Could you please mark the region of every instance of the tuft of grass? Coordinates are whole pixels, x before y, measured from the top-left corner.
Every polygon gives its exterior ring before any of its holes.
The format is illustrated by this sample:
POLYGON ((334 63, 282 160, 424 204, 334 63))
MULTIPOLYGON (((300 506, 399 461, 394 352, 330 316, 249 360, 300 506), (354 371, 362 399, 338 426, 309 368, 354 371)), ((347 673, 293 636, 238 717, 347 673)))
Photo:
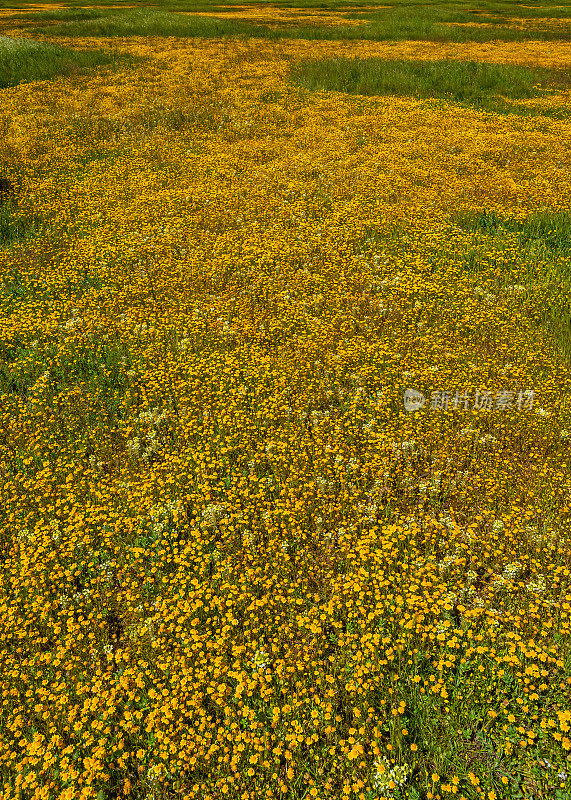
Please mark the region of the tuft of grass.
MULTIPOLYGON (((540 97, 545 89, 556 86, 567 73, 563 70, 550 70, 511 65, 469 61, 433 60, 335 58, 331 59, 306 59, 290 66, 289 81, 308 90, 327 90, 372 96, 377 95, 412 96, 423 98, 436 98, 463 103, 504 114, 515 109, 509 100, 540 97)), ((519 107, 519 112, 525 113, 527 107, 519 107)), ((530 107, 529 113, 537 112, 536 107, 530 107)))
POLYGON ((0 36, 0 88, 4 88, 24 82, 50 79, 59 75, 70 76, 95 67, 113 64, 125 57, 116 54, 95 50, 86 51, 69 49, 26 38, 0 36))

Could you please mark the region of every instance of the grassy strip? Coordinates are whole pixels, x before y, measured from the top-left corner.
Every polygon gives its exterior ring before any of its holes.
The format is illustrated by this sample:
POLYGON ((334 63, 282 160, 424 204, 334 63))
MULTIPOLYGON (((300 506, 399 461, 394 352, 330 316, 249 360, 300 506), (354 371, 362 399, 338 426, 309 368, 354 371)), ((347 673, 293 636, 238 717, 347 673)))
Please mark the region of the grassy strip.
POLYGON ((236 20, 220 20, 215 18, 183 16, 164 11, 155 11, 148 9, 131 9, 127 11, 114 11, 98 17, 83 20, 79 19, 47 27, 33 28, 31 32, 57 36, 98 37, 159 36, 199 37, 207 38, 223 36, 243 35, 270 38, 276 38, 277 34, 269 29, 236 20))
POLYGON ((157 11, 143 8, 124 11, 110 11, 100 17, 74 19, 71 13, 66 21, 47 26, 32 28, 32 32, 60 36, 94 37, 139 36, 211 37, 241 35, 270 39, 285 38, 340 41, 346 40, 398 41, 402 40, 423 41, 479 42, 498 40, 507 41, 522 41, 533 39, 549 41, 571 40, 571 27, 545 27, 533 26, 523 29, 492 25, 483 27, 458 27, 442 24, 429 14, 403 15, 402 11, 388 12, 380 19, 367 22, 368 17, 363 16, 363 25, 345 26, 293 25, 281 22, 281 27, 275 29, 242 21, 202 17, 179 16, 169 11, 157 11))
POLYGON ((508 100, 514 100, 541 97, 545 90, 563 87, 569 79, 567 71, 532 68, 521 66, 447 60, 431 60, 334 58, 330 59, 306 59, 291 66, 289 77, 291 82, 306 89, 339 91, 351 94, 413 96, 424 98, 437 98, 464 103, 486 110, 507 113, 516 110, 520 113, 538 113, 536 106, 515 108, 508 100))
POLYGON ((97 50, 91 51, 73 50, 24 38, 0 36, 0 88, 17 85, 22 82, 49 79, 58 75, 73 75, 90 68, 111 64, 129 57, 97 50))
POLYGON ((367 23, 370 33, 375 36, 381 35, 385 38, 405 38, 409 39, 426 38, 459 41, 494 38, 511 39, 522 37, 529 38, 567 38, 571 31, 571 27, 562 25, 552 26, 542 21, 542 17, 564 19, 571 16, 571 7, 560 8, 552 13, 551 9, 545 9, 543 14, 539 14, 532 9, 527 14, 528 8, 515 9, 517 13, 512 14, 512 7, 496 3, 482 4, 477 9, 472 6, 455 3, 445 3, 437 5, 423 5, 414 8, 414 13, 403 13, 408 4, 404 3, 397 3, 388 8, 371 11, 355 11, 348 18, 362 20, 367 23), (512 24, 515 18, 530 23, 530 29, 526 31, 504 26, 512 24), (486 27, 454 27, 450 25, 474 24, 486 27))
POLYGON ((30 19, 51 22, 62 22, 81 21, 102 18, 107 12, 99 9, 81 8, 63 8, 45 9, 36 11, 32 14, 28 13, 19 15, 15 15, 16 19, 25 21, 30 19))

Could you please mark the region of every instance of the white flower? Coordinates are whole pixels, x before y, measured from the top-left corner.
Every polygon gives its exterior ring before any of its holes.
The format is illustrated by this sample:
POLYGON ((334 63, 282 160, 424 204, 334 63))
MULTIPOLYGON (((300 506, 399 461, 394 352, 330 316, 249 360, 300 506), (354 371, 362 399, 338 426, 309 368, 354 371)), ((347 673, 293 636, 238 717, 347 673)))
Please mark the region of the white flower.
POLYGON ((460 438, 469 434, 473 434, 478 432, 477 429, 470 427, 466 427, 461 429, 458 435, 460 438))
POLYGON ((203 510, 202 515, 203 522, 210 527, 214 527, 220 520, 223 517, 225 509, 225 504, 210 504, 203 510))
POLYGON ((255 670, 265 671, 270 662, 269 661, 269 655, 262 650, 258 650, 255 654, 253 659, 249 662, 253 665, 255 670))
POLYGON ((389 788, 389 784, 392 782, 396 785, 395 788, 400 788, 405 784, 411 772, 411 768, 406 765, 390 768, 390 762, 385 758, 381 756, 374 764, 374 770, 371 780, 373 786, 379 794, 386 796, 392 796, 392 792, 389 788))
POLYGON ((546 583, 544 575, 539 575, 535 581, 529 581, 526 585, 526 589, 532 593, 537 594, 543 594, 546 590, 546 583))
POLYGON ((504 569, 503 576, 506 578, 513 581, 523 572, 523 566, 520 562, 516 562, 508 564, 504 569))
POLYGON ((160 777, 163 774, 164 768, 162 765, 156 765, 149 768, 147 772, 147 778, 150 783, 155 783, 160 777))
POLYGON ((135 437, 127 442, 126 445, 128 451, 132 454, 139 454, 141 450, 141 445, 139 437, 135 437))

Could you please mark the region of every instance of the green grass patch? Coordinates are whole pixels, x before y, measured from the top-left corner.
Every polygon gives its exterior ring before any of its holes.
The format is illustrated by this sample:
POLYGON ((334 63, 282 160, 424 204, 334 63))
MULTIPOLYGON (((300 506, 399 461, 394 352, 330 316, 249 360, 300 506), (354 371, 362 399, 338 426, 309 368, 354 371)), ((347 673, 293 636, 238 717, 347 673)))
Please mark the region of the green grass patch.
POLYGON ((110 65, 129 58, 125 55, 94 50, 90 51, 74 50, 36 41, 32 39, 4 36, 0 36, 0 88, 4 88, 24 82, 49 79, 61 75, 68 76, 75 75, 92 68, 110 65))
POLYGON ((50 22, 63 22, 80 21, 100 18, 105 15, 105 11, 99 9, 83 8, 65 8, 45 9, 36 11, 32 14, 28 13, 13 16, 19 21, 36 20, 50 22))
MULTIPOLYGON (((548 39, 567 39, 571 34, 571 27, 546 25, 541 23, 541 15, 529 14, 530 30, 523 30, 511 27, 512 21, 511 17, 522 19, 528 18, 525 7, 518 9, 519 13, 511 14, 512 8, 504 4, 481 4, 477 9, 470 5, 442 3, 437 5, 422 5, 415 7, 413 13, 405 11, 409 4, 400 2, 391 7, 374 11, 355 11, 348 18, 362 20, 366 23, 366 30, 362 28, 355 29, 353 33, 366 33, 365 38, 400 40, 404 39, 446 41, 486 41, 496 39, 509 41, 533 38, 548 39), (484 23, 483 27, 475 26, 461 27, 467 23, 484 23)), ((571 7, 559 19, 571 16, 571 7)), ((551 17, 551 13, 546 12, 543 16, 551 17)))
POLYGON ((28 238, 33 232, 33 226, 22 219, 16 214, 12 202, 8 202, 0 206, 0 247, 8 246, 28 238))
POLYGON ((461 103, 500 113, 507 113, 514 110, 524 113, 544 113, 537 107, 516 106, 508 101, 544 96, 545 91, 558 89, 569 80, 569 71, 553 70, 472 61, 384 59, 333 58, 329 59, 306 59, 295 64, 290 68, 289 81, 308 90, 326 90, 371 96, 377 95, 410 96, 421 98, 437 98, 461 103))
POLYGON ((71 21, 45 27, 31 29, 35 33, 48 34, 52 36, 87 37, 169 36, 188 37, 200 37, 209 38, 233 35, 260 36, 268 38, 275 38, 276 34, 265 28, 236 20, 226 20, 206 17, 182 15, 164 11, 157 11, 149 9, 130 9, 123 11, 110 11, 99 17, 71 21))
MULTIPOLYGON (((246 20, 224 19, 224 15, 233 9, 233 1, 226 8, 206 2, 184 4, 179 1, 159 0, 150 7, 141 5, 132 9, 111 8, 107 9, 72 7, 65 9, 43 10, 17 17, 28 25, 38 21, 50 23, 31 31, 58 36, 155 36, 210 37, 242 35, 263 38, 293 38, 325 40, 355 40, 360 39, 380 41, 419 40, 463 42, 499 40, 520 41, 528 39, 571 40, 571 25, 553 25, 542 23, 542 16, 552 16, 550 7, 543 14, 530 12, 530 25, 523 29, 510 26, 511 8, 507 3, 490 3, 476 9, 467 4, 446 2, 435 5, 401 2, 376 9, 346 1, 319 2, 315 0, 296 0, 276 4, 278 8, 294 10, 298 8, 329 12, 344 12, 347 18, 361 21, 362 25, 300 25, 282 18, 277 29, 246 20), (178 11, 213 12, 220 14, 220 18, 181 15, 178 11), (481 27, 448 24, 474 22, 489 23, 481 27)), ((552 14, 562 19, 571 15, 571 7, 567 7, 552 14)), ((526 9, 512 15, 524 19, 526 9)))
POLYGON ((546 211, 534 213, 524 220, 514 220, 500 217, 494 211, 481 210, 481 212, 460 217, 458 221, 465 229, 487 233, 494 236, 500 236, 504 233, 514 233, 518 235, 519 242, 522 247, 535 243, 552 251, 571 254, 571 212, 567 211, 551 212, 546 211))
POLYGON ((553 337, 556 344, 567 359, 571 359, 571 306, 569 302, 569 291, 571 284, 571 212, 566 210, 554 212, 550 211, 537 212, 522 220, 502 217, 495 212, 484 209, 482 211, 458 216, 455 220, 456 224, 480 237, 480 246, 476 246, 468 255, 466 266, 472 270, 477 270, 480 263, 488 257, 498 257, 509 265, 509 254, 516 252, 523 254, 529 267, 527 276, 522 274, 519 282, 525 286, 540 282, 551 286, 548 303, 538 310, 538 317, 553 337))
POLYGON ((6 247, 26 239, 35 234, 39 224, 37 220, 30 220, 20 215, 17 208, 16 188, 12 182, 6 178, 0 176, 0 247, 6 247))

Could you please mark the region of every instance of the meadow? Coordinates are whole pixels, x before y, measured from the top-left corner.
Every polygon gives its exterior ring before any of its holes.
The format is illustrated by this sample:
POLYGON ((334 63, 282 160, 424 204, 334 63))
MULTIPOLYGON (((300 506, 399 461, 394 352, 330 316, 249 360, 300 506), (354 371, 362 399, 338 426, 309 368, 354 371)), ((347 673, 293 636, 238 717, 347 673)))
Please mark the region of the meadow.
POLYGON ((571 800, 571 48, 571 5, 501 1, 358 4, 348 1, 111 3, 105 6, 83 0, 37 5, 0 1, 0 800, 450 800, 571 800), (403 395, 412 388, 426 397, 418 410, 406 410, 403 395))

